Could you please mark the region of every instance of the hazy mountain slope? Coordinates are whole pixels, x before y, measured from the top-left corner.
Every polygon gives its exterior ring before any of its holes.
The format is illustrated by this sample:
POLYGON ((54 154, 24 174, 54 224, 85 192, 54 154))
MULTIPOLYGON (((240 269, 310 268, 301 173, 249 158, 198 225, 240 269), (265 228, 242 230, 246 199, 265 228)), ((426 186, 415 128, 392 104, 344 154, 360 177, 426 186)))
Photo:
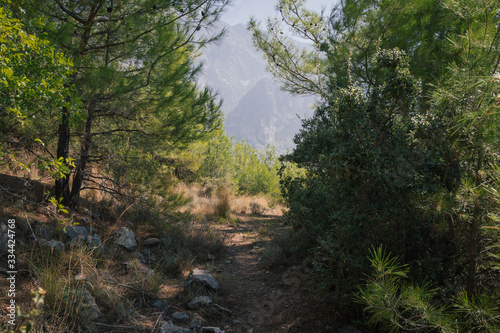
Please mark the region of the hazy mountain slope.
POLYGON ((269 144, 276 146, 278 152, 282 153, 293 147, 293 136, 301 128, 301 122, 297 115, 302 117, 312 115, 312 111, 309 106, 314 102, 312 98, 302 98, 294 96, 280 90, 279 85, 266 70, 266 62, 261 54, 253 46, 250 34, 242 23, 233 27, 220 22, 219 28, 225 27, 229 33, 217 44, 211 45, 204 50, 201 59, 204 64, 204 72, 199 79, 200 84, 209 86, 218 91, 224 102, 222 108, 226 116, 226 127, 229 135, 234 135, 239 140, 243 139, 257 148, 262 148, 269 144))
POLYGON ((226 125, 228 133, 235 135, 238 140, 244 140, 257 148, 263 148, 269 143, 274 144, 279 152, 284 152, 293 147, 293 135, 298 132, 301 127, 301 123, 300 119, 313 113, 309 107, 312 102, 310 98, 295 98, 280 90, 278 85, 271 79, 266 78, 259 81, 255 87, 244 95, 238 105, 233 111, 226 116, 226 125))

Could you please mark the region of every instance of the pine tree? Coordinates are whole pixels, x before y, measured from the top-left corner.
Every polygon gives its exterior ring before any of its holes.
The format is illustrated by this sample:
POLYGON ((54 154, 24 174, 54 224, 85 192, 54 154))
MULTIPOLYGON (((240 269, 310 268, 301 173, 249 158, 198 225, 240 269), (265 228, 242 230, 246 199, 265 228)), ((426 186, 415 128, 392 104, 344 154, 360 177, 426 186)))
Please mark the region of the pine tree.
MULTIPOLYGON (((59 126, 57 156, 66 159, 71 155, 76 157, 76 166, 73 172, 73 186, 69 189, 69 176, 56 182, 56 195, 61 197, 65 205, 76 204, 84 182, 103 183, 102 175, 94 175, 89 172, 89 163, 99 162, 105 165, 118 176, 126 169, 147 162, 151 156, 201 137, 221 124, 221 115, 213 93, 208 89, 200 91, 194 81, 201 67, 193 62, 197 52, 206 44, 220 37, 221 33, 213 35, 202 33, 201 29, 212 25, 227 4, 227 0, 145 1, 103 1, 99 0, 77 1, 45 1, 29 0, 29 17, 46 16, 53 20, 56 28, 49 37, 74 60, 76 70, 70 84, 75 86, 83 104, 85 125, 72 128, 69 120, 69 110, 63 109, 61 122, 59 126), (78 155, 71 152, 79 149, 78 155), (74 141, 76 133, 79 142, 74 141)), ((120 186, 119 177, 107 181, 115 184, 107 190, 120 186)))

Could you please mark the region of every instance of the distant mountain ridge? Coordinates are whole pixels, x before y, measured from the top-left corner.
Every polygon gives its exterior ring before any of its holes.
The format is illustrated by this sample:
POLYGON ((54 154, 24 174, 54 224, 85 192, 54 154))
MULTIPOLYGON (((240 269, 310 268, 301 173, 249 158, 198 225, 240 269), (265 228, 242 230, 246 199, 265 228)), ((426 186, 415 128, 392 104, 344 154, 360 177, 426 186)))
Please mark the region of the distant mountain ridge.
POLYGON ((204 73, 197 79, 202 86, 208 86, 218 91, 223 101, 222 109, 226 118, 225 122, 227 131, 230 136, 235 136, 237 140, 244 140, 260 150, 268 144, 274 145, 279 153, 283 153, 294 148, 293 137, 301 127, 301 118, 310 117, 314 111, 310 108, 315 99, 294 96, 286 92, 281 91, 279 83, 275 81, 272 75, 266 71, 266 62, 261 53, 255 49, 252 43, 251 35, 243 24, 233 26, 220 22, 218 28, 226 27, 227 33, 219 43, 211 45, 204 49, 200 60, 204 63, 204 73))

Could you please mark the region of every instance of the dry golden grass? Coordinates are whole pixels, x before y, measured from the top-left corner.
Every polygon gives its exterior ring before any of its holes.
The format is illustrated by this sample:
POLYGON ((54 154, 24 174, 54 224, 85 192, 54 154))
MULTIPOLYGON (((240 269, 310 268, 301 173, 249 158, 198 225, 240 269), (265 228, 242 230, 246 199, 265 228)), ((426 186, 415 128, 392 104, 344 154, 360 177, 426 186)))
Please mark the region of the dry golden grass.
POLYGON ((252 196, 248 195, 233 195, 228 187, 217 190, 209 187, 205 187, 198 185, 189 185, 181 183, 177 185, 175 190, 178 195, 182 193, 191 200, 188 204, 180 208, 180 212, 190 212, 199 222, 206 219, 210 220, 216 217, 220 217, 231 218, 238 215, 281 215, 284 207, 274 202, 277 201, 263 195, 252 196))

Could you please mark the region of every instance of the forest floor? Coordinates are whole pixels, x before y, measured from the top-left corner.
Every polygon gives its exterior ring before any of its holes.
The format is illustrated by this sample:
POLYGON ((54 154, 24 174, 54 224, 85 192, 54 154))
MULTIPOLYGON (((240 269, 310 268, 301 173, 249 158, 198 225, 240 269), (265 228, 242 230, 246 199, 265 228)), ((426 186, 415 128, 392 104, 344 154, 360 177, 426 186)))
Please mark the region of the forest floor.
POLYGON ((226 296, 224 304, 233 310, 233 327, 226 327, 226 331, 231 332, 251 333, 296 332, 336 332, 336 328, 339 324, 339 318, 336 318, 334 306, 323 293, 311 286, 310 277, 302 266, 285 267, 285 265, 275 266, 271 258, 279 254, 273 253, 276 249, 273 245, 277 238, 287 237, 289 229, 283 225, 283 217, 277 214, 258 217, 241 215, 236 225, 229 224, 215 227, 227 235, 227 245, 228 249, 225 256, 216 262, 218 272, 224 274, 223 284, 232 284, 230 295, 226 296))

